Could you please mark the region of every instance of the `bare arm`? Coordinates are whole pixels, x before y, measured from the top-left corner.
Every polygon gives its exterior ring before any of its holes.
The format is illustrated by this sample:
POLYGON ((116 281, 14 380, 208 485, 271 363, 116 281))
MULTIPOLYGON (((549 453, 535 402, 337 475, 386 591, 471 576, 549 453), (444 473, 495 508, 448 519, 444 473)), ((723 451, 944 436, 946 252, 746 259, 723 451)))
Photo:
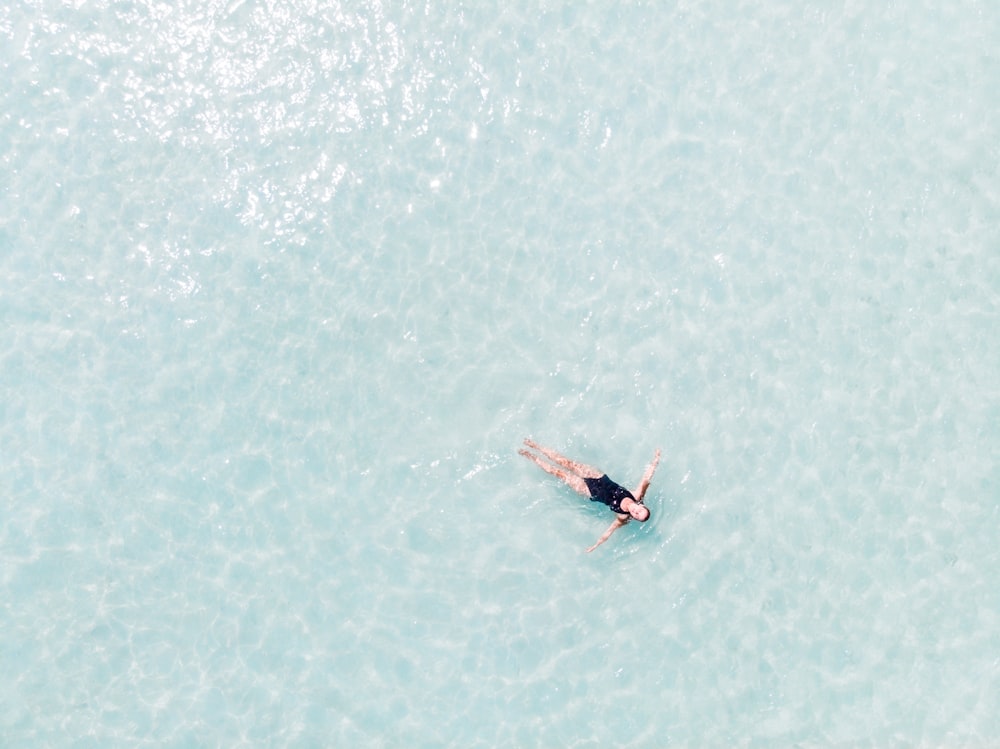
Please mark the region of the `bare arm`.
POLYGON ((657 449, 653 459, 647 468, 645 473, 635 494, 636 500, 641 502, 650 484, 660 459, 661 451, 657 449))
POLYGON ((627 519, 617 518, 608 528, 601 537, 597 540, 595 544, 590 547, 585 551, 591 552, 604 542, 619 528, 627 523, 627 519))

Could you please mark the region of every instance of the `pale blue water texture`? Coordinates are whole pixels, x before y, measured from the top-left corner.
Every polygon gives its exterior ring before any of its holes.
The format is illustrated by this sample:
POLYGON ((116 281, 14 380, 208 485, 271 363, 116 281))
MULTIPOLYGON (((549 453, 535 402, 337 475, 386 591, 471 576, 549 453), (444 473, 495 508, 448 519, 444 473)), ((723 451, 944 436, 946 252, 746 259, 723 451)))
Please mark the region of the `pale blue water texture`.
POLYGON ((0 368, 0 743, 2 747, 333 747, 996 746, 1000 738, 1000 338, 999 5, 994 2, 795 2, 533 3, 16 0, 0 8, 0 368), (592 555, 583 554, 611 518, 515 454, 529 434, 634 485, 657 446, 665 456, 649 495, 653 521, 626 527, 592 555))

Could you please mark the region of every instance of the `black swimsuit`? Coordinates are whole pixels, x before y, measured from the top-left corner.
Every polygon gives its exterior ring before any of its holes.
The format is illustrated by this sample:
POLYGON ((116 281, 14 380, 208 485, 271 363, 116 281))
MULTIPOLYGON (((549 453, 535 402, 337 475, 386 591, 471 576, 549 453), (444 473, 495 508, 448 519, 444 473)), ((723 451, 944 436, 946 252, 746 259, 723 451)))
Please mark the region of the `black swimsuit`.
POLYGON ((628 490, 614 482, 606 474, 598 478, 583 478, 591 494, 591 501, 596 501, 606 504, 615 514, 627 514, 627 512, 621 509, 621 503, 626 497, 635 500, 634 496, 628 490))

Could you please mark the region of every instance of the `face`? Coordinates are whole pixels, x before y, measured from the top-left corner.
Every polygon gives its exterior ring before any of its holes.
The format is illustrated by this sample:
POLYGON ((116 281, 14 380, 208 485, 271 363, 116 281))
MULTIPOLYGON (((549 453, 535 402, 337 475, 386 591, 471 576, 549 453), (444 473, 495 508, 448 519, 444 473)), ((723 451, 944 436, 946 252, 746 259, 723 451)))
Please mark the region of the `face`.
POLYGON ((648 508, 641 504, 637 503, 633 503, 629 508, 629 513, 631 517, 641 522, 643 522, 647 520, 650 514, 648 508))

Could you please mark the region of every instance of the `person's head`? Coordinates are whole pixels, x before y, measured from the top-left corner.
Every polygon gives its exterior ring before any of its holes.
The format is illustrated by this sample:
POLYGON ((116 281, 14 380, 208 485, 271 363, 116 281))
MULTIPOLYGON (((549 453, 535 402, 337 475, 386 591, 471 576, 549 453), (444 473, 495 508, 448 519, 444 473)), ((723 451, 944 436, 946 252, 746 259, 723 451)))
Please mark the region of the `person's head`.
POLYGON ((629 507, 628 510, 629 515, 634 519, 640 522, 646 522, 650 516, 650 511, 646 506, 639 502, 632 502, 629 507))

